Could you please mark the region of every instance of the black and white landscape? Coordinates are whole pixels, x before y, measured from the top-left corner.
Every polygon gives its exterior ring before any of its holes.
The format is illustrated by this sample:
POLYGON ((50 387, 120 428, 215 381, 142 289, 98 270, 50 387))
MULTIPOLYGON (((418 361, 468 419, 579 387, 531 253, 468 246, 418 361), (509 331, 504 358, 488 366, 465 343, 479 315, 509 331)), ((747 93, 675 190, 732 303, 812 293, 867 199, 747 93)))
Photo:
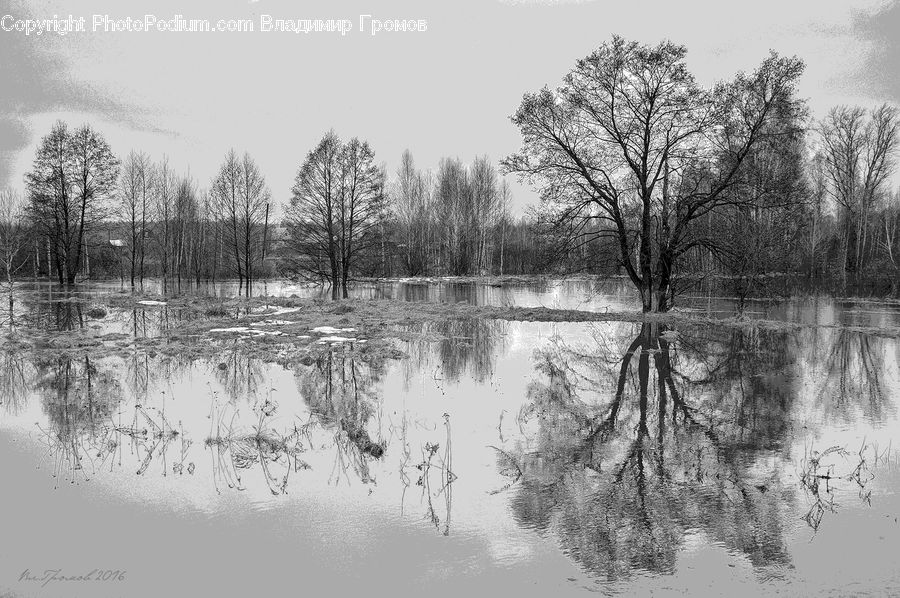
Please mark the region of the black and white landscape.
POLYGON ((794 2, 468 0, 144 2, 0 1, 0 597, 387 596, 900 596, 900 36, 900 2, 893 0, 794 2))

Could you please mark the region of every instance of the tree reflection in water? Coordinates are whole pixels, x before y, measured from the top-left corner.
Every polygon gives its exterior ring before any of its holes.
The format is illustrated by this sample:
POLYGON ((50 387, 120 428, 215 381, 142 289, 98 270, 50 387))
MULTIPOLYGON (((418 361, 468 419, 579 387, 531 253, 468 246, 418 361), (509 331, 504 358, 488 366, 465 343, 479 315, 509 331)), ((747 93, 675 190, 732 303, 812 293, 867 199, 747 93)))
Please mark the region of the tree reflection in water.
POLYGON ((678 553, 689 534, 698 534, 745 555, 756 567, 789 563, 784 537, 785 517, 791 506, 791 494, 784 492, 784 476, 776 451, 785 432, 792 395, 789 380, 775 371, 777 339, 758 333, 747 335, 737 332, 723 342, 699 339, 671 344, 675 335, 657 324, 643 324, 616 362, 558 341, 538 353, 538 367, 545 379, 531 383, 527 404, 518 417, 526 439, 498 456, 501 470, 520 482, 512 486, 512 510, 520 524, 557 535, 564 550, 591 572, 610 580, 628 577, 633 570, 672 573, 678 553))
POLYGON ((0 354, 0 404, 5 412, 14 415, 18 414, 24 409, 28 396, 28 390, 31 385, 31 381, 34 375, 33 369, 24 352, 14 347, 3 348, 0 354))
POLYGON ((819 391, 819 401, 832 417, 837 417, 850 422, 855 407, 860 407, 865 415, 873 419, 880 419, 884 417, 886 407, 886 384, 884 380, 886 368, 882 339, 846 330, 835 331, 829 347, 826 343, 827 351, 824 361, 822 382, 819 391))
POLYGON ((47 418, 46 429, 41 428, 50 453, 55 478, 73 482, 91 477, 113 454, 118 446, 113 426, 107 423, 112 421, 122 395, 118 382, 111 372, 87 356, 78 358, 63 356, 49 359, 37 359, 35 365, 35 386, 40 396, 44 412, 47 418))
POLYGON ((440 389, 467 376, 479 383, 493 382, 495 362, 504 345, 509 323, 505 321, 476 318, 462 318, 435 321, 409 328, 407 332, 414 331, 425 339, 437 337, 435 342, 412 342, 406 347, 410 357, 403 363, 406 385, 416 372, 428 372, 440 389), (437 358, 431 366, 432 353, 437 358))
POLYGON ((212 428, 205 444, 211 450, 213 479, 218 490, 221 485, 244 490, 241 473, 258 465, 272 494, 286 493, 291 473, 310 468, 304 454, 308 452, 320 452, 326 447, 314 440, 314 434, 323 433, 335 451, 329 482, 336 485, 343 479, 349 483, 352 476, 367 484, 376 482, 368 464, 384 455, 386 443, 378 430, 376 440, 370 430, 379 426, 381 401, 374 387, 384 373, 384 360, 379 358, 365 358, 351 348, 337 345, 307 358, 293 368, 298 391, 310 414, 305 423, 296 418, 288 427, 277 423, 279 406, 270 394, 260 400, 261 362, 235 352, 219 363, 217 376, 229 399, 221 405, 214 391, 210 416, 212 428), (244 391, 257 419, 252 426, 241 425, 238 398, 244 391))
MULTIPOLYGON (((103 467, 118 467, 134 462, 137 475, 148 473, 156 462, 162 475, 194 473, 196 465, 191 453, 192 438, 201 438, 213 457, 212 473, 214 485, 243 489, 240 472, 258 468, 273 494, 286 493, 289 474, 309 467, 301 454, 315 449, 320 452, 330 446, 336 451, 330 481, 350 480, 352 475, 367 485, 376 481, 369 464, 384 457, 387 443, 382 430, 382 402, 377 386, 385 371, 385 358, 363 354, 348 347, 335 346, 305 360, 294 368, 297 390, 310 415, 307 422, 299 422, 295 406, 286 413, 288 423, 276 418, 279 408, 270 391, 263 390, 264 368, 261 361, 242 354, 239 350, 227 351, 208 365, 223 394, 220 402, 218 390, 210 390, 210 430, 193 429, 186 434, 178 416, 166 415, 166 395, 171 392, 170 380, 197 365, 193 360, 161 355, 150 357, 139 351, 125 358, 96 360, 88 356, 38 358, 31 364, 14 352, 5 353, 1 378, 6 413, 21 412, 31 391, 39 395, 46 419, 39 427, 56 477, 74 482, 88 479, 103 467), (311 441, 314 432, 331 441, 324 444, 311 441)), ((186 403, 170 405, 176 414, 186 403)))
POLYGON ((261 386, 264 380, 263 369, 263 363, 258 359, 249 357, 242 346, 235 341, 232 347, 221 354, 216 367, 216 377, 229 400, 236 401, 243 399, 252 401, 261 394, 261 386))
POLYGON ((27 315, 28 324, 39 329, 51 331, 65 332, 79 330, 85 328, 87 320, 82 303, 74 296, 66 296, 48 302, 36 301, 28 305, 31 309, 27 315))
POLYGON ((381 410, 382 401, 376 385, 384 375, 385 359, 375 356, 365 360, 349 346, 335 345, 324 353, 306 360, 308 364, 301 364, 295 367, 295 374, 298 390, 312 412, 312 416, 323 426, 335 428, 334 442, 337 450, 333 475, 334 484, 351 470, 364 484, 373 481, 368 466, 369 459, 382 457, 386 447, 381 428, 382 415, 381 410), (376 439, 370 433, 370 429, 375 430, 376 439))
MULTIPOLYGON (((495 447, 499 470, 507 479, 482 490, 509 493, 513 514, 522 525, 556 535, 565 550, 589 570, 613 580, 636 571, 669 572, 691 536, 742 554, 757 567, 788 565, 785 530, 804 515, 803 490, 818 509, 807 520, 814 529, 831 506, 832 483, 816 486, 813 473, 801 487, 801 456, 789 454, 798 445, 797 411, 811 409, 826 419, 850 421, 860 413, 876 422, 891 411, 889 341, 842 330, 809 330, 788 334, 757 329, 694 328, 679 334, 652 323, 639 327, 623 323, 597 326, 594 330, 628 330, 624 337, 598 335, 587 348, 555 337, 535 353, 537 375, 516 418, 521 432, 501 436, 495 447), (802 400, 804 383, 811 388, 807 401, 802 400)), ((444 384, 493 385, 498 360, 503 359, 507 322, 472 320, 434 323, 424 331, 425 341, 406 346, 410 359, 397 366, 404 375, 417 370, 434 396, 385 410, 381 384, 388 368, 386 359, 364 345, 320 345, 285 373, 293 378, 275 394, 268 387, 283 371, 250 357, 235 344, 210 361, 145 353, 135 347, 127 357, 96 360, 88 356, 42 357, 29 353, 0 355, 0 384, 6 413, 22 412, 30 394, 38 394, 47 420, 41 426, 58 479, 82 480, 104 467, 132 468, 136 474, 192 474, 197 466, 220 489, 256 486, 282 495, 307 467, 316 469, 304 477, 374 489, 376 478, 399 472, 401 510, 409 489, 422 490, 421 511, 440 533, 449 534, 454 479, 449 415, 440 414, 466 405, 443 401, 444 384), (211 389, 166 408, 171 379, 199 372, 211 389)), ((77 304, 62 302, 60 322, 78 322, 77 304)), ((863 497, 869 469, 850 466, 863 497)), ((474 410, 476 420, 489 404, 474 410)), ((464 410, 453 421, 466 422, 464 410)), ((817 463, 811 449, 807 464, 817 463)))

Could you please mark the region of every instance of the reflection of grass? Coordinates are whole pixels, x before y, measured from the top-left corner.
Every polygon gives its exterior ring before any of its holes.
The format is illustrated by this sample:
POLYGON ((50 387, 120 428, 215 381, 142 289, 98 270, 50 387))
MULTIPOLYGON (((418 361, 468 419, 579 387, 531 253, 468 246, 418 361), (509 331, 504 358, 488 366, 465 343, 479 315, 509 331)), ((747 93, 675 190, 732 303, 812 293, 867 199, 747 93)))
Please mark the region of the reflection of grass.
POLYGON ((500 488, 490 491, 490 494, 497 494, 506 491, 518 482, 522 478, 523 474, 522 469, 514 457, 505 451, 490 444, 488 448, 494 449, 497 453, 497 461, 499 472, 510 480, 500 488))
POLYGON ((287 486, 291 470, 298 471, 309 467, 297 457, 304 449, 302 442, 303 430, 295 426, 291 434, 286 436, 281 435, 269 427, 269 422, 277 410, 277 404, 269 398, 258 410, 259 414, 258 422, 251 432, 243 434, 235 431, 234 422, 238 415, 237 411, 232 411, 229 421, 225 424, 226 410, 221 410, 216 417, 216 404, 214 399, 211 416, 215 427, 205 441, 205 446, 213 452, 213 478, 218 492, 218 479, 222 478, 230 488, 242 489, 239 470, 247 470, 258 464, 262 470, 264 478, 269 489, 274 495, 286 493, 287 486), (274 473, 272 467, 275 463, 284 466, 284 475, 274 473))
POLYGON ((421 473, 415 485, 422 487, 423 497, 426 501, 426 518, 446 536, 449 535, 452 506, 452 484, 458 478, 452 469, 452 450, 450 424, 450 415, 444 414, 446 438, 443 453, 440 452, 440 444, 427 442, 422 449, 422 461, 415 466, 421 473), (434 507, 434 499, 444 497, 444 510, 445 516, 443 528, 441 530, 441 519, 434 507), (440 475, 440 486, 435 492, 432 488, 432 482, 431 475, 434 470, 440 475))
MULTIPOLYGON (((121 451, 125 443, 130 444, 132 452, 140 462, 136 475, 142 475, 147 472, 154 458, 162 459, 162 474, 167 475, 166 454, 168 445, 179 437, 182 442, 181 460, 174 467, 175 473, 181 472, 190 442, 184 438, 183 432, 172 427, 161 412, 148 408, 158 414, 154 417, 140 405, 136 405, 131 425, 115 424, 110 413, 105 421, 90 423, 84 415, 67 417, 65 426, 58 425, 45 429, 38 425, 54 464, 54 477, 72 482, 87 481, 108 463, 111 469, 118 454, 121 466, 121 451)), ((189 473, 193 473, 193 462, 188 467, 189 473)))
POLYGON ((826 512, 836 512, 835 492, 842 483, 853 483, 857 489, 860 500, 867 505, 871 505, 872 491, 868 486, 875 477, 875 469, 881 464, 890 464, 891 444, 884 451, 880 451, 877 443, 864 439, 860 448, 856 453, 851 453, 842 446, 832 446, 820 452, 806 447, 804 456, 800 463, 800 484, 812 502, 808 511, 802 518, 815 532, 818 528, 826 512))

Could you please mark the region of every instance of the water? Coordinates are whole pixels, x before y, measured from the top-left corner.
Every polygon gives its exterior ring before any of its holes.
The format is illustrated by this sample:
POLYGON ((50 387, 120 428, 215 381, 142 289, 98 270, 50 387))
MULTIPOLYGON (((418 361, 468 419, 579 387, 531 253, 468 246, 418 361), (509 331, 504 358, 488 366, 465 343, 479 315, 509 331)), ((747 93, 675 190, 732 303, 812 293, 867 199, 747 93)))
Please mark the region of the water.
MULTIPOLYGON (((358 283, 350 287, 351 298, 460 303, 482 306, 540 307, 600 312, 640 310, 640 300, 631 283, 624 279, 575 278, 538 280, 513 284, 484 284, 450 277, 425 281, 413 279, 358 283)), ((745 308, 745 317, 810 324, 842 324, 850 326, 900 326, 900 300, 860 297, 838 298, 810 287, 803 294, 786 291, 773 298, 749 298, 745 308)), ((675 312, 690 312, 713 317, 732 317, 739 303, 721 284, 705 283, 684 292, 676 302, 675 312)), ((34 296, 36 305, 43 305, 70 296, 102 298, 107 293, 130 293, 130 287, 117 280, 78 286, 63 290, 59 285, 44 283, 19 283, 21 292, 34 296)), ((317 298, 330 299, 330 290, 325 287, 282 280, 259 281, 253 288, 254 296, 317 298)), ((240 296, 240 288, 236 280, 196 285, 185 283, 177 291, 182 294, 223 298, 240 296)), ((150 295, 166 295, 160 280, 148 279, 138 290, 150 295)), ((170 281, 168 290, 176 293, 170 281)), ((801 288, 805 288, 803 281, 797 281, 801 288)))
MULTIPOLYGON (((4 477, 0 529, 0 589, 22 596, 234 595, 297 592, 458 595, 462 593, 675 595, 895 595, 900 593, 900 503, 899 340, 844 329, 811 327, 788 332, 708 326, 666 327, 617 322, 550 323, 461 320, 410 326, 422 339, 395 343, 408 357, 402 361, 362 355, 349 345, 335 345, 288 368, 247 357, 238 345, 205 359, 128 352, 102 358, 49 357, 8 348, 0 354, 0 461, 4 477), (20 577, 59 567, 66 576, 98 569, 125 571, 123 581, 41 583, 20 577)), ((31 288, 14 308, 35 328, 96 326, 132 334, 165 334, 178 328, 179 311, 160 307, 115 311, 96 321, 78 314, 81 304, 46 300, 31 288)), ((817 298, 756 305, 769 319, 895 325, 894 305, 817 298)), ((598 305, 628 293, 475 286, 470 302, 542 302, 555 292, 560 306, 598 305)), ((457 301, 449 285, 438 285, 419 300, 457 301)), ((107 289, 92 287, 78 291, 99 300, 107 289)))

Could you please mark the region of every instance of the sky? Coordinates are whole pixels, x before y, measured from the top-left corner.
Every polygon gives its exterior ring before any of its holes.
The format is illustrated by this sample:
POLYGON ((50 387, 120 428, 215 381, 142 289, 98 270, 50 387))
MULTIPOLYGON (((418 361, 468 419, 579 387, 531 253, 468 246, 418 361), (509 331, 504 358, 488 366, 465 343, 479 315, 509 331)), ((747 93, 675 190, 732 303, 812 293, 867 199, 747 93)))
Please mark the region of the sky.
MULTIPOLYGON (((53 0, 26 2, 0 0, 0 16, 14 20, 85 16, 87 31, 64 35, 0 30, 0 187, 21 188, 40 139, 59 118, 73 126, 89 123, 101 131, 119 157, 133 150, 146 152, 157 160, 167 155, 171 166, 207 187, 229 149, 252 154, 266 178, 276 204, 286 202, 299 164, 326 131, 332 128, 342 137, 368 139, 378 158, 394 174, 405 149, 411 150, 418 167, 435 169, 441 157, 458 157, 467 162, 483 154, 496 162, 519 149, 520 137, 509 119, 525 92, 558 84, 574 63, 615 34, 651 44, 666 39, 688 46, 687 65, 704 86, 754 68, 772 51, 802 57, 808 66, 798 88, 817 119, 838 103, 872 107, 885 101, 900 104, 900 0, 759 0, 739 2, 697 0, 661 1, 340 0, 322 1, 245 0, 124 2, 120 0, 53 0), (256 27, 254 32, 93 32, 94 15, 142 19, 148 14, 160 19, 250 19, 256 27), (263 15, 276 19, 348 19, 354 27, 349 33, 260 31, 263 15), (427 21, 425 31, 371 33, 371 19, 427 21), (360 14, 372 16, 360 32, 360 14)), ((520 213, 538 201, 536 192, 512 178, 515 211, 520 213)))

